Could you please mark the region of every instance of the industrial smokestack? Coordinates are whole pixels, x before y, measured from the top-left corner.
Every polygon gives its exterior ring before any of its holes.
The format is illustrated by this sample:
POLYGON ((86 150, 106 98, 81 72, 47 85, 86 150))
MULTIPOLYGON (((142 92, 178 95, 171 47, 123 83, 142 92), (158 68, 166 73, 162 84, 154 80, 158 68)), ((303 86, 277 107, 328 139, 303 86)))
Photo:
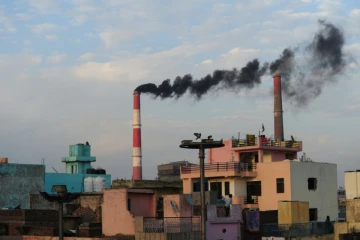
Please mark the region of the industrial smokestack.
POLYGON ((140 102, 140 94, 138 91, 134 91, 134 96, 133 117, 133 172, 132 179, 135 180, 142 180, 142 160, 141 139, 141 129, 140 102))
POLYGON ((281 79, 281 75, 279 72, 275 72, 273 76, 274 80, 274 131, 275 139, 279 139, 284 142, 284 136, 283 119, 282 98, 281 79))

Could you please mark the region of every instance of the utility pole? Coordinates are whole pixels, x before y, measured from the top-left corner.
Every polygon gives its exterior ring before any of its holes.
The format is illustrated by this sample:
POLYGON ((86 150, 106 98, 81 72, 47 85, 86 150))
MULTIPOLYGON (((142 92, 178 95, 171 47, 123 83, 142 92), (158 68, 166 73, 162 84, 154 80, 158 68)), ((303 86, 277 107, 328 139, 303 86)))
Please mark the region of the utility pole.
POLYGON ((58 207, 59 223, 58 227, 59 229, 59 240, 63 240, 63 204, 66 202, 70 202, 76 199, 80 196, 80 193, 71 193, 67 192, 67 188, 66 185, 53 185, 51 190, 52 192, 56 192, 58 194, 52 195, 51 195, 46 192, 40 192, 40 193, 43 197, 45 199, 50 202, 57 202, 58 207))
MULTIPOLYGON (((207 215, 205 199, 205 162, 205 149, 212 148, 217 148, 225 146, 223 145, 222 140, 218 141, 214 141, 210 135, 207 139, 202 139, 201 142, 194 142, 191 140, 183 140, 181 143, 180 148, 197 149, 199 149, 200 174, 200 182, 201 186, 200 187, 201 209, 201 231, 202 235, 201 240, 206 240, 206 227, 207 215)), ((201 137, 201 133, 196 133, 194 134, 197 138, 197 139, 201 137)))

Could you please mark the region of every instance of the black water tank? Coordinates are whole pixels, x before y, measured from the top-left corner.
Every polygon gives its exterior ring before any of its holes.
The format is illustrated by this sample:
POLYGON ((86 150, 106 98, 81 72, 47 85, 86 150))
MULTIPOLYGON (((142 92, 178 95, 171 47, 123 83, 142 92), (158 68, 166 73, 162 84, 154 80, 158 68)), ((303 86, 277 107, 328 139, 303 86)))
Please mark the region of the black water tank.
POLYGON ((88 168, 86 171, 86 174, 95 174, 98 172, 96 170, 92 168, 88 168))

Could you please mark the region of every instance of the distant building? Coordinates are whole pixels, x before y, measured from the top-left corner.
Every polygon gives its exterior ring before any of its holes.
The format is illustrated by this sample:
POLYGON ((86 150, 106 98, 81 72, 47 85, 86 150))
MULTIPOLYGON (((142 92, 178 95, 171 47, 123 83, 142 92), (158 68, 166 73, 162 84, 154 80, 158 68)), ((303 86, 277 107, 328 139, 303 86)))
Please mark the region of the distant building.
POLYGON ((345 171, 344 176, 344 187, 346 191, 345 194, 346 195, 346 199, 352 199, 359 198, 360 196, 360 170, 355 170, 357 171, 345 171))
POLYGON ((157 170, 158 168, 158 180, 163 181, 181 181, 180 176, 180 169, 182 166, 195 165, 187 161, 183 160, 183 161, 170 162, 170 163, 158 165, 157 170))
POLYGON ((341 221, 346 221, 346 192, 344 188, 340 187, 338 190, 338 201, 339 211, 338 220, 341 221))
POLYGON ((0 209, 5 208, 14 208, 20 205, 20 208, 25 209, 30 209, 30 203, 29 194, 34 193, 38 193, 44 190, 45 182, 45 165, 25 164, 21 164, 7 163, 7 159, 6 161, 1 161, 0 166, 0 209))
POLYGON ((62 158, 62 162, 66 163, 66 173, 45 173, 45 192, 51 192, 52 185, 56 185, 61 184, 67 185, 67 190, 70 192, 101 192, 103 188, 111 188, 111 175, 107 174, 104 169, 93 169, 90 164, 96 161, 96 157, 91 156, 91 147, 88 143, 84 144, 78 143, 80 144, 70 145, 69 148, 69 156, 62 158))

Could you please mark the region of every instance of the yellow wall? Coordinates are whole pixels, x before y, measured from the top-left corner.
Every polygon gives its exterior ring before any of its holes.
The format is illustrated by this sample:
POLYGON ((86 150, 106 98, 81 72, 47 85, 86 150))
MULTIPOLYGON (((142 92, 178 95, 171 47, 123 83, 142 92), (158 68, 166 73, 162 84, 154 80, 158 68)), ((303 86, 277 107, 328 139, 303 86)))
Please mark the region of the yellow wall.
POLYGON ((291 201, 279 201, 278 204, 278 223, 281 224, 306 223, 309 222, 309 202, 291 201))

